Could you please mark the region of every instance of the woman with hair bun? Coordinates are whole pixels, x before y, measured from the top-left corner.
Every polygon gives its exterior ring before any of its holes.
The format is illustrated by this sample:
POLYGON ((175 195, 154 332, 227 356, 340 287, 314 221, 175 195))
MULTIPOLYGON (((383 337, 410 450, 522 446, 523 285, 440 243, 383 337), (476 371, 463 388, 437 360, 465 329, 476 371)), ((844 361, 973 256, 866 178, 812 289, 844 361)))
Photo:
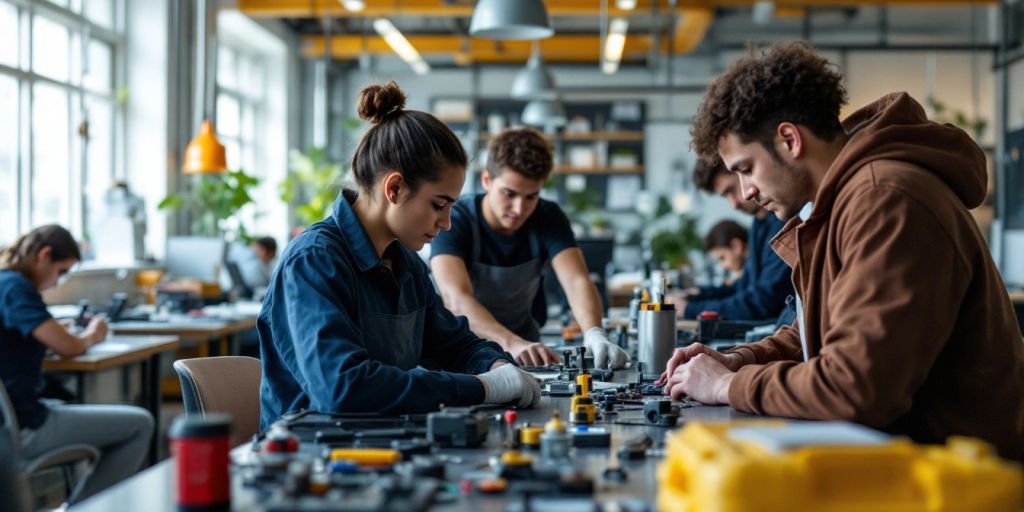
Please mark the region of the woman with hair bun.
POLYGON ((394 82, 363 88, 358 103, 359 117, 373 124, 360 141, 351 162, 358 189, 341 191, 328 218, 311 226, 288 245, 272 278, 258 321, 263 371, 261 390, 261 427, 266 428, 283 414, 291 411, 408 413, 435 410, 442 404, 453 406, 513 402, 530 407, 540 399, 539 381, 515 366, 511 357, 493 342, 480 339, 469 330, 465 318, 452 316, 436 293, 424 264, 415 253, 450 225, 450 211, 465 182, 467 155, 452 130, 428 113, 404 109, 405 95, 394 82))

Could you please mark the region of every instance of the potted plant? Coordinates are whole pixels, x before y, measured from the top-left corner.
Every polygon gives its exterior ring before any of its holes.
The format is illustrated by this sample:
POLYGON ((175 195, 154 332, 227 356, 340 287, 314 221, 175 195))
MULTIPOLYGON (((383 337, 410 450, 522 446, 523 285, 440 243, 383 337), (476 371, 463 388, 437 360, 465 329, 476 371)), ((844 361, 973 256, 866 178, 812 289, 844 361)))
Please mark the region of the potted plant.
POLYGON ((302 227, 306 227, 325 218, 330 213, 330 209, 342 186, 343 169, 340 163, 329 161, 324 148, 314 148, 305 153, 295 150, 290 151, 289 172, 285 180, 280 183, 279 192, 281 199, 293 207, 296 217, 302 227))
POLYGON ((670 268, 679 268, 689 263, 689 252, 698 251, 703 247, 703 241, 697 230, 697 220, 691 216, 675 213, 667 198, 661 196, 649 222, 650 229, 648 233, 650 254, 651 259, 655 264, 666 265, 670 268))
POLYGON ((191 234, 205 236, 219 236, 228 235, 230 239, 248 242, 249 237, 244 225, 236 215, 245 206, 254 202, 249 190, 259 185, 259 178, 247 175, 242 169, 219 174, 199 175, 190 192, 169 195, 159 203, 158 209, 175 211, 185 207, 190 211, 192 220, 191 234))

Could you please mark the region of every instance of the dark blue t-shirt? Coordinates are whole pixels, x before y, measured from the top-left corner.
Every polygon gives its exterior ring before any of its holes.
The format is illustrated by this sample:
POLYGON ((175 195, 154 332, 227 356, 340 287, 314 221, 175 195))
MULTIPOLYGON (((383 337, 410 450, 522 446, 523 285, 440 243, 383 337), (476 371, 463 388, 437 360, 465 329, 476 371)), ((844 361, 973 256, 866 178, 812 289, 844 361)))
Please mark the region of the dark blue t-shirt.
POLYGON ((0 270, 0 377, 11 399, 19 424, 23 428, 37 428, 45 421, 48 410, 39 400, 44 384, 42 373, 42 364, 46 349, 44 345, 33 338, 31 334, 42 323, 52 318, 39 292, 30 281, 19 272, 11 270, 0 270))
MULTIPOLYGON (((473 247, 473 222, 477 224, 481 236, 479 262, 488 265, 507 267, 523 264, 537 256, 531 253, 530 234, 535 233, 538 238, 541 260, 546 264, 563 250, 578 246, 568 218, 558 205, 540 198, 537 207, 521 228, 511 235, 500 234, 489 226, 481 213, 484 194, 462 196, 452 209, 450 230, 441 232, 431 244, 431 257, 443 254, 459 256, 470 270, 473 247), (475 202, 478 216, 472 215, 470 203, 475 202)), ((542 326, 546 320, 546 304, 543 293, 538 293, 533 303, 533 316, 542 326)))

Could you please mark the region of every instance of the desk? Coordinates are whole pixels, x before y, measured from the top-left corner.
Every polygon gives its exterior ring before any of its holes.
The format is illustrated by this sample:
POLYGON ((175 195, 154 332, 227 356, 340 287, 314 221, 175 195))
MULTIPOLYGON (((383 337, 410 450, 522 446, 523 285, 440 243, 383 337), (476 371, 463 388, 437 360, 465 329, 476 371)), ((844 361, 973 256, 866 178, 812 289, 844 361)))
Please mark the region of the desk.
POLYGON ((159 442, 160 408, 161 404, 159 382, 160 358, 161 354, 178 349, 180 345, 178 336, 123 336, 116 335, 108 337, 105 342, 95 345, 82 355, 71 358, 62 358, 54 354, 46 358, 43 363, 43 371, 70 373, 75 374, 78 400, 85 400, 85 374, 138 363, 141 365, 141 391, 146 407, 153 416, 156 428, 150 446, 149 460, 152 465, 157 459, 159 442))
MULTIPOLYGON (((647 433, 660 443, 669 429, 644 425, 641 411, 621 411, 619 420, 640 425, 628 425, 597 423, 610 429, 612 437, 612 450, 598 448, 576 449, 575 467, 595 477, 596 490, 593 499, 603 503, 626 499, 643 501, 653 508, 657 492, 656 467, 662 460, 653 456, 639 461, 620 461, 620 465, 628 471, 629 479, 621 484, 608 482, 599 477, 620 445, 639 434, 647 433)), ((114 512, 122 510, 175 511, 174 496, 174 464, 170 459, 78 505, 71 507, 72 512, 114 512)), ((500 453, 500 437, 493 424, 486 443, 481 449, 444 449, 439 452, 454 456, 448 467, 448 482, 458 483, 464 475, 474 470, 491 456, 500 453)), ((513 493, 493 496, 473 495, 435 508, 456 511, 505 511, 508 504, 517 499, 513 493)), ((754 416, 736 411, 726 406, 698 406, 680 410, 679 427, 691 420, 723 421, 754 416)), ((568 417, 569 398, 544 396, 537 407, 519 412, 519 420, 541 425, 548 420, 554 410, 559 410, 563 418, 568 417)), ((232 480, 232 502, 234 510, 258 510, 260 505, 253 491, 244 489, 236 475, 232 480)), ((633 375, 630 371, 616 372, 616 382, 625 382, 633 375)), ((249 449, 247 444, 234 449, 234 456, 245 456, 249 449)))
POLYGON ((220 355, 228 355, 227 338, 243 331, 254 328, 256 324, 256 317, 242 317, 237 319, 227 320, 213 319, 205 317, 198 319, 190 319, 186 317, 163 322, 149 321, 128 321, 111 323, 110 328, 115 334, 136 335, 173 335, 185 339, 196 339, 199 344, 199 357, 209 357, 209 341, 220 340, 220 355))

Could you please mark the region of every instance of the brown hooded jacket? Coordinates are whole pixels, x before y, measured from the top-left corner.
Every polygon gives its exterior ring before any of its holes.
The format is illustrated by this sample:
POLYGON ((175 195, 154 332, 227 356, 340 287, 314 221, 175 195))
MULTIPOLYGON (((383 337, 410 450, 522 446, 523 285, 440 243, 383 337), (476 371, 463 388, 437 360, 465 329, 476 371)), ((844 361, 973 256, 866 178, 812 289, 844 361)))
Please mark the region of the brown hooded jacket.
POLYGON ((904 92, 889 95, 851 115, 843 124, 850 138, 826 173, 807 222, 792 218, 771 243, 776 252, 793 268, 793 285, 802 298, 809 356, 805 363, 796 324, 757 343, 735 349, 749 364, 740 369, 730 387, 729 399, 734 408, 761 414, 813 419, 845 419, 910 437, 919 442, 941 443, 950 435, 974 436, 992 442, 1005 458, 1024 458, 1024 345, 1009 296, 978 227, 968 211, 985 200, 987 176, 983 152, 961 129, 928 121, 922 107, 904 92))

